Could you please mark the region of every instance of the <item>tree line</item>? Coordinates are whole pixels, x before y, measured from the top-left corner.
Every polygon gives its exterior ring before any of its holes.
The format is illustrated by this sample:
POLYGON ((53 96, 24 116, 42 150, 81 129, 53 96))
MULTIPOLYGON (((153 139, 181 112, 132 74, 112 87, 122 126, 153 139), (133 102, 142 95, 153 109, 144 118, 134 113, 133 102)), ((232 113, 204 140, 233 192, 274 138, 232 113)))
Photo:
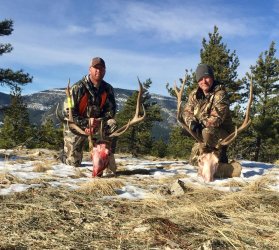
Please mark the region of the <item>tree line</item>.
MULTIPOLYGON (((243 121, 245 103, 248 97, 250 80, 252 80, 254 88, 252 109, 251 114, 252 123, 248 129, 240 135, 230 147, 229 153, 231 157, 241 158, 249 160, 273 162, 278 159, 279 151, 278 143, 279 139, 279 119, 278 96, 279 60, 276 56, 275 42, 273 40, 268 49, 260 53, 254 65, 250 65, 250 70, 242 79, 238 78, 237 70, 240 64, 236 51, 231 51, 223 41, 222 37, 215 26, 212 33, 208 33, 208 38, 203 38, 200 53, 200 62, 209 64, 213 67, 216 81, 225 85, 231 102, 231 111, 234 123, 239 126, 243 121)), ((56 128, 52 120, 48 118, 40 127, 30 124, 27 108, 21 96, 21 88, 32 81, 32 77, 22 70, 14 71, 10 69, 0 69, 0 84, 11 88, 11 105, 3 111, 4 115, 4 122, 0 130, 0 148, 12 148, 22 145, 30 148, 41 147, 53 149, 62 149, 63 140, 62 127, 56 128)), ((151 100, 149 89, 152 84, 152 80, 148 79, 143 83, 144 89, 143 102, 146 112, 146 117, 145 121, 131 128, 117 140, 117 153, 131 153, 135 155, 152 155, 160 157, 188 158, 194 141, 178 124, 172 127, 168 141, 163 140, 163 138, 155 139, 151 133, 155 123, 162 121, 160 106, 151 100)), ((137 91, 126 102, 123 109, 115 116, 119 126, 125 124, 134 115, 137 96, 137 91)), ((186 102, 189 94, 197 85, 193 69, 186 69, 179 80, 186 79, 186 85, 183 94, 183 102, 186 102)), ((0 23, 0 36, 10 35, 13 30, 13 20, 5 20, 0 23)), ((0 43, 0 55, 12 52, 12 45, 0 43)), ((166 87, 170 95, 174 95, 174 89, 166 82, 166 87)))

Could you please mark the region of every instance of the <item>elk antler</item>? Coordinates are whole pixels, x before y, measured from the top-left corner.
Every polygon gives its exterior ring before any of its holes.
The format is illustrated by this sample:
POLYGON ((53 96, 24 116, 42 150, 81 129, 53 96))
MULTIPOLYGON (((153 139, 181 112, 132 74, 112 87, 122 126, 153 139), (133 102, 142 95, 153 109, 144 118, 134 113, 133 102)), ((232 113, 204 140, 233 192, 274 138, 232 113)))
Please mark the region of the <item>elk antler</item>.
POLYGON ((252 76, 251 78, 250 84, 249 99, 247 105, 244 122, 242 124, 238 129, 236 126, 235 132, 232 133, 225 138, 219 141, 216 147, 216 148, 220 148, 222 146, 226 146, 230 144, 234 141, 238 134, 244 130, 249 126, 251 122, 250 115, 251 106, 253 98, 253 89, 252 76))
POLYGON ((116 131, 109 135, 109 137, 117 137, 121 135, 126 132, 129 127, 138 123, 145 119, 146 114, 145 109, 142 103, 141 104, 143 92, 143 87, 138 77, 139 88, 139 91, 137 99, 136 109, 135 114, 132 120, 129 120, 127 124, 116 130, 116 131), (143 111, 143 115, 141 117, 139 114, 140 110, 140 106, 142 106, 143 111))
POLYGON ((79 135, 89 136, 85 133, 86 132, 79 127, 79 126, 74 123, 72 111, 73 106, 72 101, 70 90, 70 79, 69 79, 67 88, 65 90, 67 98, 68 110, 69 113, 68 118, 62 118, 58 111, 59 109, 59 102, 56 108, 56 115, 61 122, 68 125, 70 130, 73 132, 74 132, 79 135))
MULTIPOLYGON (((131 126, 136 124, 140 122, 145 118, 146 114, 144 106, 141 104, 141 101, 143 93, 143 87, 138 77, 139 87, 139 91, 137 99, 136 110, 135 114, 132 120, 129 120, 127 124, 116 130, 116 131, 109 135, 109 137, 117 137, 124 133, 131 126), (143 115, 139 117, 140 106, 142 105, 143 115)), ((56 109, 56 115, 61 122, 68 125, 69 129, 75 134, 84 136, 88 136, 83 129, 82 129, 76 124, 75 123, 73 119, 71 106, 71 100, 69 82, 67 87, 66 92, 69 110, 69 118, 62 118, 58 111, 59 109, 59 102, 56 109)), ((100 133, 100 137, 103 138, 103 122, 101 118, 95 118, 101 120, 100 133)))
POLYGON ((197 135, 192 131, 189 129, 184 120, 181 113, 182 94, 183 94, 184 86, 186 82, 186 75, 182 83, 180 90, 176 87, 176 83, 174 83, 174 89, 177 99, 177 119, 179 123, 183 126, 183 128, 187 130, 190 135, 199 142, 202 143, 201 139, 199 139, 197 135))
POLYGON ((61 116, 58 111, 59 109, 59 102, 56 108, 56 115, 61 122, 68 125, 70 130, 76 134, 80 135, 89 136, 84 132, 86 131, 82 130, 78 125, 77 126, 73 120, 70 109, 69 110, 69 118, 65 118, 61 117, 61 116), (75 131, 77 132, 74 132, 75 131))

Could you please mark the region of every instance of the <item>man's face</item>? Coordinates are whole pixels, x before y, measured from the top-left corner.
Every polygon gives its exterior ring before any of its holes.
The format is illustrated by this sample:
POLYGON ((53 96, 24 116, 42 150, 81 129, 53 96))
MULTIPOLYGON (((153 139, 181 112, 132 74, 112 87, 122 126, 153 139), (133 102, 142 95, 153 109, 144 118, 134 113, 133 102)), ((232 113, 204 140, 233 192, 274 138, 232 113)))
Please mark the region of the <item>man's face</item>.
POLYGON ((92 65, 89 69, 90 76, 92 79, 94 83, 96 83, 100 82, 103 78, 105 74, 106 70, 102 65, 96 65, 93 67, 92 65))
POLYGON ((199 87, 202 89, 205 94, 209 92, 212 86, 214 81, 212 77, 208 76, 204 76, 206 77, 201 78, 198 83, 199 87))

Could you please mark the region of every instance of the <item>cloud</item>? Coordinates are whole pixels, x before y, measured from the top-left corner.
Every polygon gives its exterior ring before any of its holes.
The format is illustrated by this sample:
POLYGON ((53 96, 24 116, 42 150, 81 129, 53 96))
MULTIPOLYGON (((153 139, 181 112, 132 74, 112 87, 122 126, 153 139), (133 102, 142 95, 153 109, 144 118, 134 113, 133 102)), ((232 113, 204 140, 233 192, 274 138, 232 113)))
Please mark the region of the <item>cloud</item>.
POLYGON ((15 51, 10 55, 3 58, 4 65, 12 65, 14 61, 19 65, 24 65, 24 68, 30 68, 34 70, 49 72, 46 76, 34 75, 34 84, 41 84, 45 87, 64 87, 65 81, 69 76, 77 80, 87 73, 90 59, 93 55, 100 55, 105 59, 108 66, 107 75, 108 80, 116 84, 116 87, 132 89, 136 89, 136 79, 138 75, 142 81, 150 77, 153 81, 152 89, 156 93, 166 93, 165 88, 165 83, 174 81, 183 76, 185 68, 194 68, 198 62, 198 56, 195 54, 185 56, 159 56, 127 50, 112 49, 94 46, 86 46, 82 48, 74 48, 69 47, 61 48, 50 48, 43 46, 18 43, 14 43, 15 51), (54 81, 53 76, 59 77, 59 81, 54 81), (59 76, 64 74, 64 80, 59 76), (39 79, 44 79, 43 82, 39 82, 39 79))
POLYGON ((221 29, 223 34, 230 36, 247 36, 253 32, 249 23, 250 22, 249 18, 237 17, 232 17, 227 14, 228 10, 223 7, 214 6, 214 8, 209 6, 206 7, 206 11, 198 6, 193 4, 184 4, 178 7, 175 4, 166 6, 163 4, 159 5, 135 2, 130 2, 127 4, 117 6, 107 5, 103 5, 103 8, 110 8, 101 20, 99 16, 97 21, 93 24, 96 30, 100 30, 104 27, 107 32, 102 33, 98 33, 98 35, 110 35, 128 33, 130 32, 141 33, 152 36, 156 36, 167 42, 181 42, 190 39, 199 39, 213 29, 216 24, 221 29), (107 27, 114 27, 110 29, 107 27))
POLYGON ((75 35, 87 33, 91 30, 90 29, 86 27, 74 25, 69 25, 66 30, 66 33, 73 35, 75 35))

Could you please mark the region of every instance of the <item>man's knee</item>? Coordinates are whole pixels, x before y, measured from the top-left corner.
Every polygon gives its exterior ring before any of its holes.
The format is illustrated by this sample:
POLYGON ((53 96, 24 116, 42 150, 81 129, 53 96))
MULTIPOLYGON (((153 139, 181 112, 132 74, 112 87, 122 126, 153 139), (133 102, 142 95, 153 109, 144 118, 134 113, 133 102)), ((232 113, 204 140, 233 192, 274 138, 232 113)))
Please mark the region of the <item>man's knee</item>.
POLYGON ((86 139, 77 136, 71 133, 67 133, 67 131, 64 135, 64 162, 65 164, 77 167, 79 167, 81 164, 83 156, 83 148, 85 140, 86 139))

